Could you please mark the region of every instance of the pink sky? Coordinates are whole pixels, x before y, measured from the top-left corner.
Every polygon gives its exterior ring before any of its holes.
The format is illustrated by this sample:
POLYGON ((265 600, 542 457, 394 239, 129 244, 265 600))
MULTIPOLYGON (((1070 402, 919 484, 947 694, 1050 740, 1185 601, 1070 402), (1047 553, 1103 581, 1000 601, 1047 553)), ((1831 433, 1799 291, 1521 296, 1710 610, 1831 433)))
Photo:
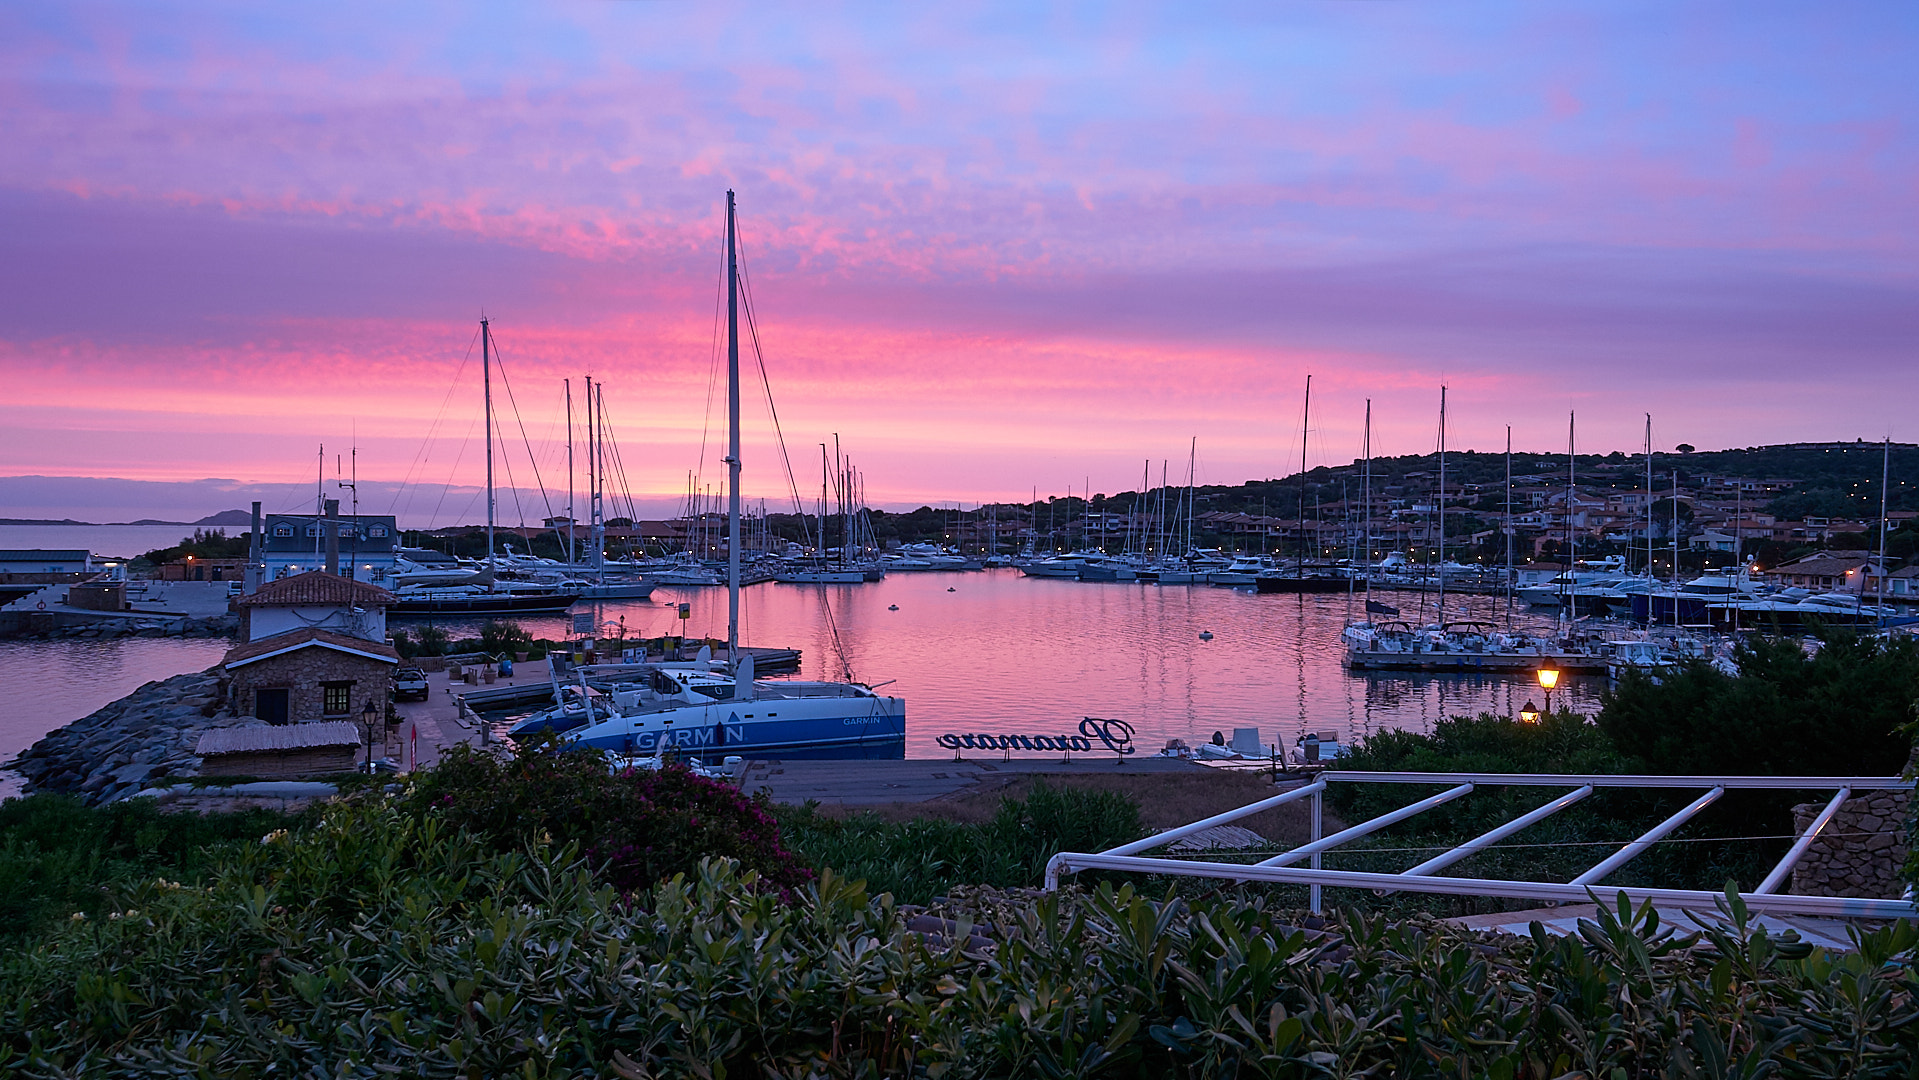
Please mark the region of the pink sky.
MULTIPOLYGON (((1368 397, 1381 454, 1432 449, 1439 384, 1449 384, 1454 447, 1562 449, 1567 411, 1579 410, 1582 451, 1635 450, 1650 411, 1658 444, 1708 447, 1823 438, 1912 438, 1915 293, 1914 13, 1894 3, 1813 12, 1717 5, 1224 5, 1183 13, 1136 6, 803 9, 690 5, 347 7, 281 11, 203 4, 132 8, 25 2, 0 14, 0 476, 306 483, 317 446, 359 446, 361 476, 380 485, 478 483, 478 357, 464 362, 481 311, 492 316, 520 410, 503 414, 522 487, 530 483, 522 421, 548 488, 560 486, 560 378, 604 378, 631 488, 670 497, 702 463, 723 191, 737 188, 766 364, 803 491, 820 442, 838 433, 882 505, 1134 488, 1145 459, 1180 461, 1197 435, 1201 483, 1283 475, 1298 467, 1301 384, 1314 374, 1311 464, 1353 460, 1368 397)), ((753 388, 745 491, 780 505, 787 487, 753 388)), ((92 516, 78 482, 15 493, 0 516, 92 516)), ((178 488, 182 517, 224 508, 205 485, 178 488)), ((708 437, 704 482, 718 483, 716 425, 708 437)))

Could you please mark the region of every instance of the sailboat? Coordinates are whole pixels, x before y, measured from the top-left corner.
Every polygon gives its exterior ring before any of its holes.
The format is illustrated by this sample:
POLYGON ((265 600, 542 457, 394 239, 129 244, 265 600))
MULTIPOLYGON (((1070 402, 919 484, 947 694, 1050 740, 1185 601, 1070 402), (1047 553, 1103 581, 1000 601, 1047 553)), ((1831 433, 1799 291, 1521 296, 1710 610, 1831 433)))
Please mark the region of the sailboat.
POLYGON ((451 615, 470 616, 564 612, 580 599, 580 593, 529 582, 510 582, 500 580, 495 541, 496 513, 491 386, 492 345, 489 320, 483 317, 479 323, 483 358, 484 418, 486 431, 487 565, 478 582, 467 584, 423 584, 402 586, 394 590, 394 602, 387 608, 388 617, 451 615))
POLYGON ((669 750, 692 760, 716 760, 735 755, 800 759, 903 759, 906 721, 904 699, 876 694, 869 686, 854 682, 756 681, 752 655, 741 651, 738 642, 741 565, 741 456, 738 299, 739 286, 734 193, 728 190, 726 203, 729 475, 728 494, 728 651, 731 671, 691 672, 670 666, 623 666, 622 677, 639 677, 634 690, 624 700, 620 713, 568 733, 569 740, 615 753, 653 755, 669 750))
MULTIPOLYGON (((1306 498, 1308 478, 1307 461, 1307 434, 1309 429, 1311 374, 1306 377, 1305 400, 1302 423, 1302 444, 1298 522, 1301 536, 1301 548, 1290 574, 1278 567, 1268 567, 1257 570, 1251 583, 1260 594, 1283 593, 1298 594, 1349 591, 1346 578, 1319 571, 1309 576, 1306 571, 1309 552, 1306 537, 1306 498)), ((1217 584, 1221 577, 1214 575, 1213 579, 1217 584)))

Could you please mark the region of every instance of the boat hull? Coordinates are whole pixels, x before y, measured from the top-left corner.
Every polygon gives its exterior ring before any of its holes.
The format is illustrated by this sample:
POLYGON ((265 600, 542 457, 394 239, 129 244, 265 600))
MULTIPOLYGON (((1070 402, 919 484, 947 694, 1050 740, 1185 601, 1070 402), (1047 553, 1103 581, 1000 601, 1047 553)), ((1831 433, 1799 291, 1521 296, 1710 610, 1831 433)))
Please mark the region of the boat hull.
POLYGON ((730 755, 791 760, 844 759, 902 759, 905 751, 905 709, 903 699, 878 697, 829 697, 730 701, 611 719, 571 734, 579 744, 613 752, 653 754, 665 746, 690 759, 718 761, 730 755))
POLYGON ((1354 583, 1348 579, 1324 577, 1274 577, 1257 577, 1254 583, 1257 592, 1261 594, 1325 594, 1345 592, 1354 587, 1354 583))
POLYGON ((580 595, 587 599, 643 599, 649 597, 654 590, 654 583, 610 583, 602 585, 592 585, 580 590, 580 595))
POLYGON ((425 617, 449 615, 465 616, 519 614, 538 612, 564 612, 578 602, 580 595, 576 593, 530 596, 505 594, 435 599, 398 599, 387 608, 387 617, 425 617))

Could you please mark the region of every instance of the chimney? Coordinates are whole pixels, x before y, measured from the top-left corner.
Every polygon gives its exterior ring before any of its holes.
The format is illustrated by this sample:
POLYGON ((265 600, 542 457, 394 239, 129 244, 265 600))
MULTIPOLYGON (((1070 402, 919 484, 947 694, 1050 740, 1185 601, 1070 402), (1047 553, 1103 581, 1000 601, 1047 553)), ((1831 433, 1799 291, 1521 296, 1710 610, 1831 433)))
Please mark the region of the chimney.
POLYGON ((244 590, 248 595, 256 592, 262 583, 263 569, 263 523, 261 502, 252 502, 251 515, 252 520, 249 549, 248 564, 244 578, 244 590))
POLYGON ((324 501, 325 517, 326 562, 325 567, 327 573, 337 575, 339 571, 339 503, 336 498, 324 501))

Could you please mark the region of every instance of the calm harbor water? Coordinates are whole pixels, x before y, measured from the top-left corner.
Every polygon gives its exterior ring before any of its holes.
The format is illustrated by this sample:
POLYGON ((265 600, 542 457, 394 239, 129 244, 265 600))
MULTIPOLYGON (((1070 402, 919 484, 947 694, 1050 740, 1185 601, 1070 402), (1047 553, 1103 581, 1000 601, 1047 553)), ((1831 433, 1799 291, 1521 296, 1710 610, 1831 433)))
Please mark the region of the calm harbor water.
MULTIPOLYGON (((1530 684, 1486 677, 1348 675, 1340 662, 1348 605, 1345 595, 1295 597, 1207 586, 1165 586, 1024 578, 1014 569, 967 573, 907 573, 859 586, 757 585, 742 591, 742 642, 800 648, 806 678, 843 678, 842 659, 855 678, 907 698, 909 757, 944 757, 935 740, 941 733, 1067 734, 1085 715, 1122 719, 1134 725, 1141 752, 1154 752, 1172 737, 1195 743, 1238 727, 1258 727, 1265 742, 1292 741, 1307 730, 1336 732, 1342 741, 1388 727, 1424 730, 1447 715, 1513 712, 1539 692, 1530 684)), ((0 714, 0 761, 12 757, 46 732, 87 714, 149 681, 209 667, 230 647, 225 639, 127 639, 99 641, 0 642, 8 708, 0 714)), ((611 635, 623 624, 629 638, 680 632, 676 603, 692 605, 685 633, 724 638, 728 603, 723 588, 660 588, 651 599, 583 605, 611 635)), ((1604 679, 1568 679, 1554 703, 1586 711, 1595 710, 1604 679)), ((1492 597, 1451 597, 1447 616, 1503 620, 1503 610, 1492 597)), ((1410 619, 1433 616, 1432 597, 1405 593, 1384 596, 1410 619)), ((571 620, 555 616, 518 619, 536 637, 565 638, 571 620)), ((442 622, 455 633, 477 629, 478 620, 442 622)), ((7 792, 11 774, 0 773, 0 792, 7 792)))
MULTIPOLYGON (((806 678, 839 678, 841 656, 855 678, 907 699, 909 758, 945 756, 934 740, 942 733, 1066 734, 1086 715, 1122 719, 1134 725, 1141 752, 1155 752, 1172 737, 1194 743, 1237 727, 1258 727, 1265 742, 1292 741, 1306 731, 1335 731, 1343 741, 1383 728, 1426 729, 1448 715, 1513 712, 1540 693, 1532 684, 1479 676, 1351 676, 1341 665, 1348 601, 1344 595, 1286 596, 1209 586, 1165 586, 1026 578, 1011 569, 968 573, 895 573, 878 583, 848 586, 761 584, 742 591, 741 643, 801 648, 806 678)), ((608 601, 574 610, 593 613, 609 637, 623 623, 628 638, 679 632, 676 604, 691 604, 686 634, 725 638, 727 599, 723 588, 661 588, 647 601, 608 601)), ((1504 622, 1504 608, 1494 597, 1448 597, 1447 619, 1475 617, 1504 622)), ((1567 679, 1554 704, 1593 711, 1605 679, 1567 679)), ((1435 615, 1433 597, 1404 593, 1381 596, 1410 619, 1435 615)), ((536 637, 567 636, 567 618, 518 619, 536 637)), ((457 634, 478 627, 474 620, 442 623, 457 634)))
MULTIPOLYGON (((219 662, 233 642, 223 638, 180 639, 127 638, 98 640, 0 641, 0 687, 4 688, 5 709, 0 711, 0 762, 8 761, 49 731, 80 718, 129 693, 145 683, 205 669, 219 662)), ((0 798, 18 793, 19 775, 0 769, 0 798)))

